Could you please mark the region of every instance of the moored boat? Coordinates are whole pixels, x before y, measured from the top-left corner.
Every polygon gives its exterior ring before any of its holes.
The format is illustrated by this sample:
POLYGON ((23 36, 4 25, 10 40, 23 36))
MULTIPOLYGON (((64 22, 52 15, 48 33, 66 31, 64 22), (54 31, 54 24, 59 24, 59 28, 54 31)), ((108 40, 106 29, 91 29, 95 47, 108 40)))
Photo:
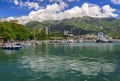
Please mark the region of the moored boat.
POLYGON ((18 49, 22 48, 22 46, 13 44, 6 44, 2 46, 2 49, 11 50, 20 50, 18 49))

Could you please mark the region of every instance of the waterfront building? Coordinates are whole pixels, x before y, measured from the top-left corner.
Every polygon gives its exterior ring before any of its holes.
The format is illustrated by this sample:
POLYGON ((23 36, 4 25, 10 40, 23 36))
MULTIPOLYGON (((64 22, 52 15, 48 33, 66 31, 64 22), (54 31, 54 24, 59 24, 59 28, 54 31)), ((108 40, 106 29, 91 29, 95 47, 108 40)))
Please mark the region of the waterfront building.
POLYGON ((69 31, 65 30, 64 31, 64 35, 68 36, 70 33, 69 31))
POLYGON ((46 35, 50 34, 49 33, 49 29, 50 28, 46 27, 45 28, 46 35))
POLYGON ((98 39, 102 40, 104 37, 104 33, 102 32, 98 32, 98 39))

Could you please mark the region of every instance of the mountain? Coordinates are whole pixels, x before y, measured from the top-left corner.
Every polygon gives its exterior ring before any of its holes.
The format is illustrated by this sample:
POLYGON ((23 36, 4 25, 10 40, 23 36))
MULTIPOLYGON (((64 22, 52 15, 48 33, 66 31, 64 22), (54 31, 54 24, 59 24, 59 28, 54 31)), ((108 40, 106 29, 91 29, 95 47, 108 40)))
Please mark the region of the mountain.
POLYGON ((43 23, 36 21, 30 21, 32 22, 28 22, 25 26, 31 28, 42 28, 46 26, 45 23, 43 23))
POLYGON ((56 20, 58 21, 51 20, 39 22, 36 21, 27 23, 26 26, 30 28, 34 28, 35 27, 39 28, 50 27, 51 31, 55 31, 62 32, 65 30, 73 30, 73 33, 77 35, 79 31, 81 35, 82 34, 97 34, 97 32, 101 31, 108 35, 109 35, 116 38, 120 38, 120 20, 115 18, 100 18, 84 17, 80 17, 78 18, 73 18, 61 20, 56 20))

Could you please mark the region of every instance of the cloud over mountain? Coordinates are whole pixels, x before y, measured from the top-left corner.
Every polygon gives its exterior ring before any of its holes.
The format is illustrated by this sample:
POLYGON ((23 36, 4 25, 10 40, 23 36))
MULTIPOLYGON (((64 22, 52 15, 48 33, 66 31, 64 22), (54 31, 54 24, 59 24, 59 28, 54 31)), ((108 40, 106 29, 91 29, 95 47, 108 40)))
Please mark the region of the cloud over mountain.
MULTIPOLYGON (((51 2, 56 2, 53 4, 49 4, 45 6, 47 7, 41 8, 40 5, 36 2, 30 2, 29 0, 26 2, 21 2, 18 0, 14 0, 14 3, 17 5, 24 6, 28 6, 30 8, 34 8, 36 9, 32 11, 27 15, 29 16, 13 17, 9 17, 3 20, 9 20, 7 21, 14 19, 19 20, 19 24, 20 23, 24 24, 30 21, 37 21, 52 20, 60 20, 70 18, 77 17, 81 17, 86 16, 98 18, 109 17, 114 17, 119 16, 113 12, 117 11, 113 8, 109 6, 111 5, 105 5, 101 7, 95 4, 87 3, 82 4, 82 6, 75 6, 69 9, 63 9, 68 6, 70 6, 62 0, 48 0, 51 2)), ((73 0, 67 0, 71 2, 71 1, 75 1, 73 0)), ((43 0, 37 0, 40 1, 45 1, 43 0)))

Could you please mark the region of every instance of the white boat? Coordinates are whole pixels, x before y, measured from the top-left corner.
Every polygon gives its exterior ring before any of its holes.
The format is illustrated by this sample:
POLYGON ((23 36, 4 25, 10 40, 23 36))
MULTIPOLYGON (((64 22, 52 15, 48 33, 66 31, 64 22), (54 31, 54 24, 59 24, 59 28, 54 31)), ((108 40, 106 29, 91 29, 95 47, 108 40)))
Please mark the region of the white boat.
POLYGON ((70 40, 69 38, 68 43, 75 43, 75 41, 71 39, 70 40))
POLYGON ((75 40, 75 43, 80 43, 84 42, 84 40, 75 40))
POLYGON ((6 44, 2 46, 2 49, 11 50, 17 50, 21 48, 22 48, 22 46, 13 44, 9 43, 11 44, 6 44))
POLYGON ((33 44, 30 42, 25 42, 27 41, 23 42, 20 44, 23 46, 31 46, 33 44))

